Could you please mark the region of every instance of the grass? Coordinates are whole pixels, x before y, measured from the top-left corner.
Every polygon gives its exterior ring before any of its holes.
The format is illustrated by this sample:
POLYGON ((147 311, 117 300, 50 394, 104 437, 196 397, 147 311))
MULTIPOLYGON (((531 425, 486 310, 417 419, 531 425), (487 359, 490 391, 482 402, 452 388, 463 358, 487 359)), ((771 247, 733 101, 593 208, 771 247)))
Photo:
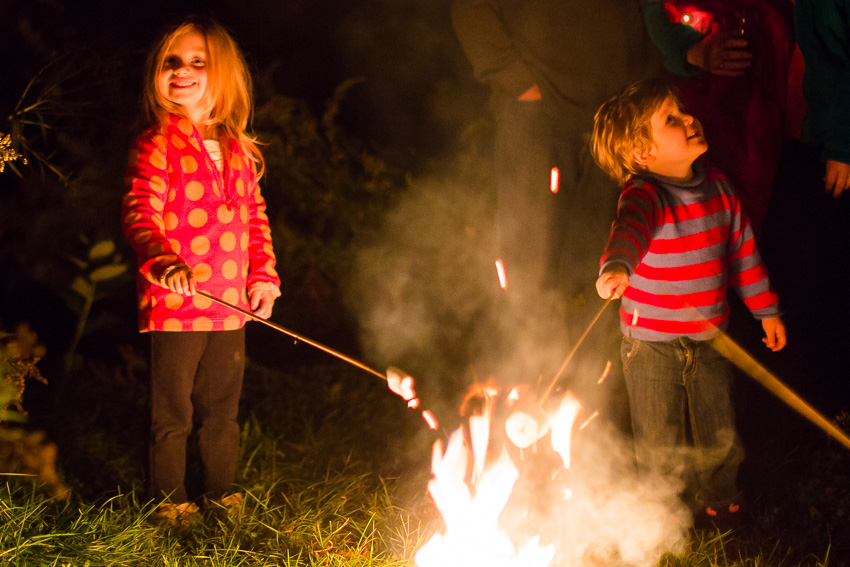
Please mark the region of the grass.
POLYGON ((86 502, 76 496, 65 502, 52 499, 33 485, 9 482, 0 487, 0 563, 14 565, 191 565, 217 566, 254 565, 388 566, 409 564, 407 560, 419 536, 411 529, 410 516, 391 502, 387 486, 370 474, 355 470, 353 465, 327 471, 322 478, 308 478, 314 471, 300 463, 284 463, 263 487, 242 489, 245 497, 244 507, 229 515, 220 507, 209 505, 202 509, 203 520, 184 527, 163 527, 151 517, 156 503, 139 501, 137 491, 121 492, 100 502, 86 502))
MULTIPOLYGON (((73 495, 65 502, 52 498, 49 491, 18 477, 0 477, 0 565, 48 566, 150 565, 173 566, 412 566, 414 554, 442 524, 425 491, 432 437, 422 436, 424 425, 380 384, 330 362, 276 372, 256 362, 249 365, 243 401, 243 429, 237 481, 245 497, 245 510, 230 516, 215 506, 202 507, 202 521, 184 528, 165 528, 151 518, 156 503, 142 500, 143 423, 138 384, 141 374, 89 371, 78 403, 67 404, 43 424, 60 447, 62 470, 73 495), (111 401, 109 407, 92 408, 98 399, 111 401)), ((660 567, 845 567, 848 558, 831 553, 830 538, 842 539, 846 551, 846 522, 841 535, 837 531, 847 499, 847 455, 827 445, 811 470, 826 478, 802 477, 778 497, 785 503, 761 502, 751 528, 729 534, 694 530, 688 552, 663 557, 660 567)), ((586 567, 619 567, 617 561, 587 561, 586 567)))

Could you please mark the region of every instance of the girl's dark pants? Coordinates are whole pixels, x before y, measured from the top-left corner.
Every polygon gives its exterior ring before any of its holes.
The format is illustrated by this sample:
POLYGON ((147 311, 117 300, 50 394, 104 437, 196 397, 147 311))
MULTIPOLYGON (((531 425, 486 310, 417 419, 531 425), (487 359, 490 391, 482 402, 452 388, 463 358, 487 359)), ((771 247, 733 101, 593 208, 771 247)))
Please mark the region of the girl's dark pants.
POLYGON ((184 481, 186 470, 187 440, 193 428, 197 426, 198 447, 204 474, 204 487, 207 497, 216 498, 231 490, 234 482, 239 439, 237 416, 244 372, 245 334, 243 328, 235 331, 168 332, 156 331, 151 333, 151 383, 150 394, 151 428, 148 483, 150 496, 155 499, 169 498, 171 502, 180 503, 188 501, 184 481))

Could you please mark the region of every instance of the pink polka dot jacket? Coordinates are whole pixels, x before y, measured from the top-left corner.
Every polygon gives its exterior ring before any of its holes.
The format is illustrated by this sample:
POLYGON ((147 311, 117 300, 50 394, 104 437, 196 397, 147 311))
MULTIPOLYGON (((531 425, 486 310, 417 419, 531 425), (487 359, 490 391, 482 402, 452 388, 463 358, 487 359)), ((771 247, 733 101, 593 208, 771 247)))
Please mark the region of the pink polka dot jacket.
POLYGON ((248 311, 247 290, 254 286, 268 287, 277 297, 280 280, 275 270, 275 260, 265 202, 257 184, 254 166, 234 140, 222 141, 223 168, 220 172, 204 147, 201 136, 188 119, 170 115, 165 130, 151 127, 136 140, 130 151, 126 182, 129 188, 122 205, 122 228, 138 257, 137 287, 140 331, 234 330, 243 327, 247 316, 200 295, 190 297, 171 292, 159 283, 165 269, 172 265, 185 264, 192 267, 198 288, 248 311))

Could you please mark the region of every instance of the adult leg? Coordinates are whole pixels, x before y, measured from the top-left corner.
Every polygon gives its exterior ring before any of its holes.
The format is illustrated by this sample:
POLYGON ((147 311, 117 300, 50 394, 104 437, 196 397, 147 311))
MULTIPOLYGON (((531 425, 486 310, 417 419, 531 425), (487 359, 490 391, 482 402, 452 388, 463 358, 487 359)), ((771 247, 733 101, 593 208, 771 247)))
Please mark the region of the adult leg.
POLYGON ((217 331, 207 333, 207 347, 198 367, 197 378, 192 395, 198 427, 198 443, 205 476, 205 490, 208 496, 216 498, 231 490, 234 482, 239 440, 238 405, 242 387, 244 371, 245 333, 244 328, 233 331, 217 331))
POLYGON ((590 149, 589 134, 575 131, 563 126, 557 137, 555 163, 560 170, 561 184, 555 200, 554 221, 551 230, 551 246, 548 252, 547 263, 550 267, 550 281, 560 289, 567 298, 596 297, 595 283, 599 268, 599 260, 604 251, 617 210, 617 205, 621 191, 593 161, 590 149))
POLYGON ((205 346, 205 337, 203 333, 189 332, 167 332, 153 331, 151 335, 151 374, 150 391, 151 435, 149 446, 149 495, 156 500, 170 496, 172 502, 181 503, 187 500, 184 483, 186 467, 186 441, 192 429, 193 411, 191 397, 197 367, 205 346))
POLYGON ((495 145, 495 167, 497 194, 497 231, 498 253, 505 264, 508 280, 508 293, 532 300, 541 291, 549 251, 554 195, 550 189, 550 173, 553 166, 550 127, 541 102, 503 101, 497 111, 497 129, 495 145))

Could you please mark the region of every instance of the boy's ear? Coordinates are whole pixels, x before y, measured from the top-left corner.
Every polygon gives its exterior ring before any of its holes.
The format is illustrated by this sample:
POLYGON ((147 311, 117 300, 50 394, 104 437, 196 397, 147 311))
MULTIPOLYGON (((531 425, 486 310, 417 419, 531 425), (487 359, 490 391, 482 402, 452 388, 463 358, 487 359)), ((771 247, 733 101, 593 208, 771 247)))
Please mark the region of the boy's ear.
POLYGON ((635 163, 641 166, 645 167, 652 163, 656 159, 651 147, 649 149, 635 148, 631 151, 631 156, 635 163))

